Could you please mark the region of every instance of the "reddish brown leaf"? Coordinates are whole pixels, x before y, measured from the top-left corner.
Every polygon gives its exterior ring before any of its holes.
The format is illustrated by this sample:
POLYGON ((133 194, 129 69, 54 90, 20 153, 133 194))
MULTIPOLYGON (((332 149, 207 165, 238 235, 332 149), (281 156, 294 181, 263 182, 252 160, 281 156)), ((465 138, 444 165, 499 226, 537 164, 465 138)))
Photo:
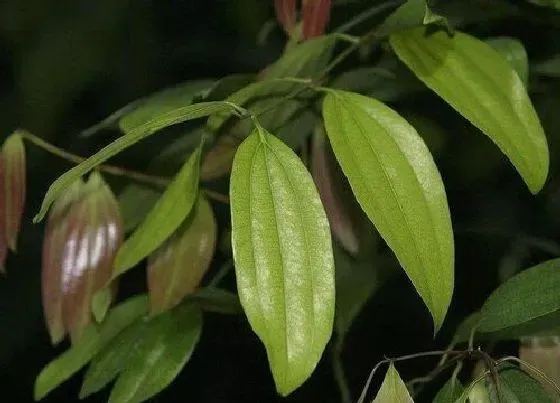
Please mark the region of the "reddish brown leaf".
POLYGON ((4 165, 5 219, 5 235, 8 246, 12 251, 16 250, 17 239, 19 232, 25 203, 26 191, 26 166, 25 149, 22 137, 17 132, 8 137, 4 143, 2 150, 4 161, 4 165))
POLYGON ((358 254, 365 238, 365 234, 361 223, 367 222, 359 206, 352 195, 350 187, 335 158, 327 138, 324 133, 323 129, 319 127, 315 131, 312 138, 311 161, 311 172, 327 215, 333 235, 345 250, 354 256, 358 254))
POLYGON ((188 218, 170 239, 151 255, 148 260, 148 286, 150 298, 151 312, 156 313, 165 311, 177 305, 187 295, 193 292, 200 283, 210 264, 216 245, 217 232, 216 223, 211 206, 205 198, 200 196, 196 206, 188 218))
POLYGON ((316 36, 323 35, 330 16, 331 0, 303 0, 303 39, 306 40, 316 36))
POLYGON ((290 34, 295 26, 296 24, 296 0, 275 0, 275 5, 276 17, 278 21, 282 26, 287 33, 290 34))
POLYGON ((80 188, 67 200, 61 200, 61 205, 53 207, 48 223, 43 252, 43 302, 48 325, 54 343, 60 341, 68 331, 73 342, 79 339, 82 332, 92 320, 92 304, 93 296, 109 283, 112 273, 113 261, 122 242, 122 221, 115 198, 99 174, 93 173, 86 184, 76 185, 80 188))

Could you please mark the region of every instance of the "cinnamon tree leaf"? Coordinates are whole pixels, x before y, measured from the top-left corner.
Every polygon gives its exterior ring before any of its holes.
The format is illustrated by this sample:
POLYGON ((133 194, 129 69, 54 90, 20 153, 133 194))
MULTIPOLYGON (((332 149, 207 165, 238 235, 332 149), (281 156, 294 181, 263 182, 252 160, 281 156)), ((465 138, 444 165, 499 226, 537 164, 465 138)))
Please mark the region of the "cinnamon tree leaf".
POLYGON ((209 203, 203 196, 199 196, 197 203, 186 220, 167 241, 158 248, 148 259, 148 287, 152 314, 162 312, 175 306, 187 295, 193 292, 199 285, 210 264, 216 244, 217 232, 217 226, 212 209, 209 203))
POLYGON ((36 400, 40 400, 82 368, 104 347, 120 333, 139 318, 148 313, 148 299, 146 295, 131 298, 110 310, 105 320, 101 325, 93 324, 86 329, 80 341, 47 365, 38 376, 35 382, 34 395, 36 400))
POLYGON ((380 102, 354 93, 330 90, 323 103, 323 114, 326 130, 336 157, 360 205, 393 251, 432 315, 436 331, 441 327, 450 303, 454 284, 454 247, 450 215, 443 183, 432 157, 422 139, 411 125, 395 112, 380 102))
POLYGON ((279 393, 285 396, 301 385, 313 372, 332 333, 335 295, 333 257, 329 225, 311 176, 303 164, 290 148, 259 126, 240 146, 234 160, 230 185, 232 224, 232 241, 239 297, 252 328, 265 345, 271 370, 279 393))
POLYGON ((159 247, 181 224, 190 213, 195 203, 198 194, 201 148, 200 146, 187 160, 180 171, 176 176, 144 220, 122 246, 116 258, 115 265, 114 277, 118 276, 138 263, 159 247))
POLYGON ((391 363, 388 369, 383 382, 373 403, 414 403, 404 383, 396 369, 393 363, 391 363))
POLYGON ((45 196, 39 212, 34 218, 34 222, 38 222, 43 219, 54 200, 74 182, 95 167, 146 137, 163 128, 186 121, 210 115, 217 112, 227 110, 236 110, 235 106, 228 102, 221 102, 216 101, 195 104, 173 110, 136 126, 126 126, 127 133, 100 150, 100 151, 68 171, 57 179, 49 188, 45 196))
POLYGON ((426 29, 421 27, 390 35, 390 43, 400 59, 430 88, 496 143, 520 173, 531 192, 536 194, 543 187, 548 174, 549 164, 549 152, 546 138, 541 124, 521 79, 505 58, 489 45, 469 35, 457 31, 452 37, 445 32, 426 33, 426 29))

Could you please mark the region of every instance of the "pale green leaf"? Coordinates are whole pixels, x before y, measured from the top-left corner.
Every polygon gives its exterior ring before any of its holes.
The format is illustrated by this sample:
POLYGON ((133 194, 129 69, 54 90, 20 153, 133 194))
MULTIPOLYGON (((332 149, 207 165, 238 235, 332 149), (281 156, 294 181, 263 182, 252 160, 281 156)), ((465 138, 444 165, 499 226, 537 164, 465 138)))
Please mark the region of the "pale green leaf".
POLYGON ((423 141, 414 128, 395 112, 377 100, 351 93, 339 91, 330 91, 324 100, 323 109, 326 130, 336 157, 344 172, 360 205, 393 251, 430 311, 434 320, 435 330, 439 329, 445 317, 453 293, 454 277, 454 249, 450 215, 442 180, 432 157, 423 141))
POLYGON ((483 132, 491 138, 508 157, 524 179, 531 192, 536 193, 543 187, 548 174, 549 164, 549 153, 545 134, 521 79, 505 58, 489 45, 469 35, 457 32, 451 37, 445 32, 438 32, 427 35, 425 28, 418 28, 391 35, 390 41, 399 58, 429 87, 483 132))
POLYGON ((442 16, 433 13, 428 6, 426 0, 407 0, 406 2, 390 15, 387 18, 378 28, 376 32, 377 36, 384 36, 407 29, 419 26, 433 24, 439 25, 447 27, 447 20, 442 16))
POLYGON ((529 66, 528 55, 522 42, 514 38, 506 37, 497 37, 488 39, 485 41, 503 56, 510 64, 518 74, 525 86, 527 86, 529 73, 529 66))
POLYGON ((132 349, 126 367, 120 374, 114 386, 109 399, 109 403, 140 403, 152 397, 168 386, 180 372, 190 358, 200 338, 202 327, 202 315, 199 309, 193 304, 183 304, 175 309, 152 319, 142 334, 138 336, 143 339, 142 346, 132 349))
POLYGON ((311 176, 293 151, 272 135, 258 128, 240 146, 234 160, 230 186, 232 223, 232 242, 240 301, 254 331, 264 343, 278 392, 285 396, 301 385, 313 372, 332 333, 334 310, 334 268, 330 233, 327 219, 311 176))
POLYGON ((62 383, 68 379, 87 364, 97 353, 121 332, 140 317, 147 314, 148 310, 148 297, 143 295, 137 297, 131 298, 110 311, 102 325, 92 325, 86 329, 79 343, 75 344, 67 351, 51 362, 44 368, 36 379, 34 392, 35 400, 40 400, 62 383))
POLYGON ((554 259, 525 270, 508 280, 492 293, 483 306, 480 311, 481 318, 478 327, 479 332, 492 332, 514 326, 528 323, 536 319, 560 312, 560 259, 554 259))
POLYGON ((209 102, 190 105, 174 110, 136 127, 127 127, 127 133, 99 151, 99 152, 90 157, 80 164, 71 169, 57 179, 49 188, 44 198, 40 211, 34 218, 34 222, 38 222, 43 219, 51 205, 69 185, 95 167, 146 137, 165 127, 186 121, 210 115, 210 114, 226 110, 237 110, 232 104, 227 102, 209 102))
POLYGON ((455 403, 461 396, 464 390, 464 388, 461 384, 457 379, 451 378, 444 385, 437 394, 432 403, 455 403))
POLYGON ((406 386, 400 376, 393 363, 391 363, 388 369, 384 380, 376 397, 373 401, 373 403, 413 403, 413 400, 410 395, 406 386))
POLYGON ((159 247, 181 224, 189 214, 197 198, 199 179, 201 148, 199 147, 188 159, 181 170, 176 176, 141 224, 125 242, 120 249, 115 260, 115 266, 114 277, 118 276, 138 263, 159 247))

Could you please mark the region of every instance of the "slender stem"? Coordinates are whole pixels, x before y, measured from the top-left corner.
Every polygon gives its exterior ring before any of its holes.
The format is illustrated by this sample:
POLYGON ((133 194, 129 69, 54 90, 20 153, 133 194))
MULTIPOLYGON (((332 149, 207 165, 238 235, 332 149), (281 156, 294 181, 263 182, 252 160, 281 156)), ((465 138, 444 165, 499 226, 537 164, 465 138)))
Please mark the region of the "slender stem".
POLYGON ((356 26, 362 23, 376 15, 388 9, 398 5, 402 2, 399 1, 389 1, 379 5, 375 5, 369 8, 358 14, 348 21, 335 29, 335 32, 344 33, 349 31, 356 26))
POLYGON ((208 286, 211 287, 217 287, 218 285, 229 272, 233 267, 233 261, 231 260, 227 260, 218 270, 218 271, 214 277, 213 277, 208 286))

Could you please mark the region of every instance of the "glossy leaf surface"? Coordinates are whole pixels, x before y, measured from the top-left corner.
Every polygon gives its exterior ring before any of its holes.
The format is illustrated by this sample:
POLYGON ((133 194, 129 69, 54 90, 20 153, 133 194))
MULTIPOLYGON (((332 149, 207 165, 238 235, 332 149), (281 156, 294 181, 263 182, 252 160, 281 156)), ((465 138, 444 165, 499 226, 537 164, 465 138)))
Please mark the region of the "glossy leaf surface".
POLYGON ((49 188, 45 196, 40 210, 34 219, 34 222, 42 221, 51 205, 68 186, 95 167, 146 137, 163 128, 171 125, 206 116, 220 111, 229 110, 236 110, 231 104, 226 102, 207 102, 190 105, 186 107, 174 110, 136 127, 127 127, 128 132, 80 164, 68 171, 56 180, 49 188))
POLYGON ((200 196, 197 203, 186 220, 171 237, 148 258, 148 286, 152 313, 162 312, 175 306, 187 295, 193 292, 198 286, 209 267, 216 246, 217 226, 211 206, 204 197, 200 196))
POLYGON ((560 259, 553 259, 528 269, 509 279, 494 291, 481 308, 481 320, 478 326, 477 330, 481 332, 492 332, 527 323, 539 318, 542 318, 560 311, 560 265, 560 259))
POLYGON ((190 213, 195 203, 198 192, 201 147, 199 147, 187 160, 181 170, 176 176, 147 216, 130 237, 125 242, 119 251, 115 264, 115 277, 131 268, 158 248, 181 224, 190 213))
POLYGON ((469 35, 457 31, 453 37, 444 32, 438 32, 427 35, 425 28, 418 28, 391 35, 390 43, 400 59, 430 88, 496 143, 520 173, 532 193, 537 193, 544 185, 548 174, 549 164, 549 153, 545 134, 520 77, 503 56, 487 44, 469 35))
POLYGON ((454 247, 450 216, 443 184, 436 166, 425 144, 414 128, 395 112, 376 100, 352 93, 331 90, 324 100, 323 109, 326 130, 336 157, 348 179, 354 193, 361 206, 395 254, 431 313, 437 331, 444 320, 453 292, 454 278, 454 247))
POLYGON ((414 403, 404 383, 392 362, 388 369, 383 382, 373 403, 414 403))
POLYGON ((283 143, 262 129, 256 129, 239 147, 234 161, 230 186, 232 222, 232 242, 240 301, 254 331, 264 343, 278 392, 282 395, 287 395, 302 384, 312 373, 331 335, 334 315, 334 269, 330 234, 328 222, 311 176, 296 155, 283 143))
POLYGON ((102 325, 94 324, 87 328, 81 341, 62 354, 50 363, 44 368, 36 379, 34 396, 36 400, 40 400, 86 365, 97 353, 117 336, 122 331, 139 318, 148 313, 148 300, 147 296, 138 296, 129 299, 114 308, 110 311, 102 325))

